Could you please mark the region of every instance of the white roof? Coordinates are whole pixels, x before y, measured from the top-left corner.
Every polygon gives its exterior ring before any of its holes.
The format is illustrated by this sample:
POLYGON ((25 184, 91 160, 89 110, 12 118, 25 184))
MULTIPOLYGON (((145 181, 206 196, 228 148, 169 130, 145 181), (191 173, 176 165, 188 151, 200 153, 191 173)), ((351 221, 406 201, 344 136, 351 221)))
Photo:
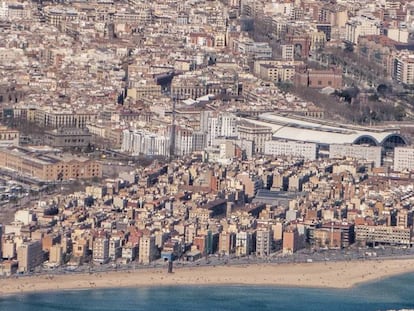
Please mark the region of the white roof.
POLYGON ((258 119, 244 119, 248 122, 272 128, 273 137, 277 139, 283 139, 301 141, 312 142, 320 144, 352 144, 357 142, 357 140, 365 137, 373 139, 378 145, 383 143, 390 135, 395 135, 400 136, 398 130, 394 129, 376 129, 365 127, 358 127, 350 125, 345 125, 339 124, 336 126, 323 121, 319 123, 315 121, 283 116, 272 113, 265 113, 258 116, 258 119))

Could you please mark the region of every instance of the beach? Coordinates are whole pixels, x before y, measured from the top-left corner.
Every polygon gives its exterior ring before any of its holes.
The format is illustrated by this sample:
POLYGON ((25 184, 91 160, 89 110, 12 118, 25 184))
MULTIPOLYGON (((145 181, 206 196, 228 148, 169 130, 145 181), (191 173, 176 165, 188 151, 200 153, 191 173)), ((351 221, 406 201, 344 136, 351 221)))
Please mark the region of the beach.
POLYGON ((0 280, 0 295, 3 296, 22 293, 88 289, 95 288, 140 287, 162 286, 209 285, 249 285, 303 287, 338 288, 349 288, 361 283, 373 281, 400 274, 414 272, 414 259, 403 259, 399 260, 379 260, 303 263, 271 264, 251 264, 231 266, 211 266, 175 268, 173 273, 167 273, 167 269, 140 269, 128 271, 114 271, 101 273, 83 274, 69 273, 61 275, 45 275, 11 277, 0 280))

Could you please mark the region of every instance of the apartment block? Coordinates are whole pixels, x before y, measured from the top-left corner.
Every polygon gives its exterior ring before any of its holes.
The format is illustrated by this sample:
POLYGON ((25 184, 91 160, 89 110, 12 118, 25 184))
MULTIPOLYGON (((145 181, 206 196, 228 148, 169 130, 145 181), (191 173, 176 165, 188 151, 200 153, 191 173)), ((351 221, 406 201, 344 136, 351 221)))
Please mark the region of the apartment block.
POLYGON ((412 239, 412 229, 400 227, 379 225, 378 226, 372 225, 355 225, 356 237, 356 241, 364 243, 374 243, 397 245, 412 245, 411 237, 412 239))
POLYGON ((256 235, 256 256, 260 257, 264 257, 270 255, 271 252, 273 247, 273 234, 271 230, 257 230, 256 235))
POLYGON ((106 237, 97 237, 93 242, 92 255, 93 253, 93 261, 100 263, 106 263, 110 260, 109 253, 109 239, 106 237))
POLYGON ((394 170, 397 171, 402 171, 406 170, 410 171, 414 170, 414 147, 396 147, 394 150, 394 170))
POLYGON ((36 267, 43 263, 43 257, 42 246, 40 241, 32 241, 30 242, 24 242, 17 250, 18 270, 21 272, 30 272, 36 267))
POLYGON ((273 140, 266 142, 264 152, 266 155, 270 155, 299 157, 303 158, 307 160, 315 160, 317 157, 317 144, 313 143, 300 142, 284 140, 273 140))
POLYGON ((382 162, 382 148, 379 146, 360 145, 344 144, 331 144, 329 147, 329 157, 332 158, 350 157, 358 159, 363 159, 368 161, 373 162, 375 167, 380 167, 382 162))

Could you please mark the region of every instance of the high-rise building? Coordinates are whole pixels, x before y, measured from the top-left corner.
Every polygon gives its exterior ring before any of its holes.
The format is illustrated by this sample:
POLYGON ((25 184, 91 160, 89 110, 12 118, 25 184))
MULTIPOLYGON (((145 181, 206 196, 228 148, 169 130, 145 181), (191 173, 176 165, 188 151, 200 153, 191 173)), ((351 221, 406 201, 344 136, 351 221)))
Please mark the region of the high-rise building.
POLYGON ((249 232, 241 231, 236 234, 236 243, 235 252, 236 256, 246 256, 251 254, 253 247, 253 237, 251 233, 249 232))
POLYGON ((116 259, 121 257, 122 255, 121 241, 119 237, 111 237, 109 241, 109 256, 111 260, 116 260, 116 259))
POLYGON ((149 235, 145 235, 140 239, 139 246, 139 263, 146 264, 148 264, 157 258, 158 252, 155 242, 155 236, 149 235))
POLYGON ((5 236, 4 239, 2 237, 2 257, 3 259, 7 259, 9 260, 15 258, 16 254, 16 244, 12 236, 8 237, 9 236, 5 236))
POLYGON ((287 228, 283 235, 283 254, 292 254, 298 250, 301 246, 299 233, 296 227, 290 227, 288 228, 287 228))
POLYGON ((98 237, 94 240, 92 252, 93 252, 93 259, 95 262, 102 263, 107 263, 109 260, 109 240, 108 238, 104 236, 105 237, 98 237))
POLYGON ((292 44, 283 44, 282 47, 282 59, 287 60, 293 60, 294 58, 294 45, 292 44))
POLYGON ((273 238, 273 234, 271 230, 258 230, 256 233, 256 256, 261 257, 269 256, 272 250, 273 238))
POLYGON ((57 244, 50 247, 49 256, 49 263, 58 265, 62 264, 63 260, 63 249, 61 245, 59 244, 57 244))
POLYGON ((392 77, 399 82, 410 85, 410 84, 414 84, 414 54, 406 51, 402 51, 397 54, 394 58, 394 62, 392 70, 392 77))
POLYGON ((413 211, 404 209, 401 209, 397 211, 396 222, 397 226, 407 228, 413 225, 413 211))
POLYGON ((40 241, 33 241, 29 242, 25 242, 19 247, 17 251, 18 269, 21 272, 30 272, 36 267, 43 263, 43 257, 42 246, 40 241))
POLYGON ((219 236, 219 253, 221 254, 228 255, 234 253, 236 244, 236 234, 233 232, 221 232, 219 236))
POLYGON ((251 123, 249 122, 243 122, 238 124, 238 132, 240 140, 248 140, 253 141, 253 152, 261 154, 265 151, 265 145, 271 140, 272 136, 272 129, 269 127, 251 123))

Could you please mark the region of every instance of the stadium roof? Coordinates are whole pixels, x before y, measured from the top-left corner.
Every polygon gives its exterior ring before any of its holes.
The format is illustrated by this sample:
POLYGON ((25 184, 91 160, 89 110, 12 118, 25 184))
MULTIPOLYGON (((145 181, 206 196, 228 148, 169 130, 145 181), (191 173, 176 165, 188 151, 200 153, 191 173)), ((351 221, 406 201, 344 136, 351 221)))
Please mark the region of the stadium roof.
POLYGON ((272 128, 273 138, 278 139, 312 142, 323 145, 334 144, 365 144, 386 146, 390 144, 397 145, 404 145, 407 143, 404 137, 400 136, 399 129, 382 129, 366 127, 329 123, 322 120, 316 121, 298 117, 286 116, 278 115, 274 113, 265 113, 260 115, 255 119, 246 118, 245 120, 255 124, 272 128))

